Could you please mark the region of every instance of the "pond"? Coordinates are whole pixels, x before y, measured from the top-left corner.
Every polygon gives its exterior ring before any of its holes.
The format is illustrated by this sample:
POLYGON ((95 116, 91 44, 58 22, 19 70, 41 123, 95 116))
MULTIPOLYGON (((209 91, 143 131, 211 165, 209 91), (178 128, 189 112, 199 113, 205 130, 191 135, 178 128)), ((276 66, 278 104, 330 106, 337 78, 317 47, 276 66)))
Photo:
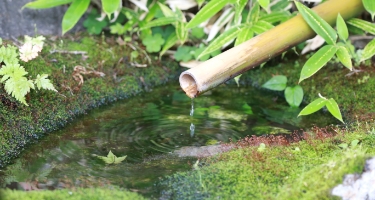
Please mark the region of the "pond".
POLYGON ((79 118, 62 130, 50 134, 36 144, 31 146, 26 152, 2 173, 1 186, 26 190, 71 188, 78 187, 103 187, 107 185, 116 185, 140 193, 146 197, 156 198, 161 194, 156 183, 165 177, 179 171, 191 170, 197 158, 192 156, 206 156, 207 150, 199 151, 203 146, 220 147, 220 143, 235 141, 248 135, 287 134, 300 129, 314 125, 322 126, 331 123, 332 117, 321 112, 309 117, 296 117, 301 108, 290 108, 283 98, 274 93, 260 91, 250 87, 239 87, 224 85, 220 86, 200 96, 193 101, 184 94, 177 84, 170 84, 117 103, 94 110, 79 118), (127 156, 125 160, 117 164, 107 164, 98 156, 106 156, 110 151, 118 157, 127 156), (191 113, 192 102, 194 106, 194 113, 191 113))

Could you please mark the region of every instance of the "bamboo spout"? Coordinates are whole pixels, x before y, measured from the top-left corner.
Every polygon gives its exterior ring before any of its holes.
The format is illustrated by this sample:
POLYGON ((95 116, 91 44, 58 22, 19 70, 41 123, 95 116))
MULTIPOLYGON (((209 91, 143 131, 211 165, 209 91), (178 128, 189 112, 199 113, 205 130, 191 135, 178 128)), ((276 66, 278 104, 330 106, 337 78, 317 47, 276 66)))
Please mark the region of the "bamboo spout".
MULTIPOLYGON (((262 34, 255 37, 206 61, 201 64, 182 73, 179 79, 180 85, 189 97, 193 98, 206 91, 248 70, 253 68, 266 61, 278 55, 284 51, 316 35, 299 14, 291 19, 262 34)), ((338 12, 346 20, 356 16, 363 12, 364 8, 362 4, 362 0, 329 0, 312 9, 331 25, 335 24, 338 12)))

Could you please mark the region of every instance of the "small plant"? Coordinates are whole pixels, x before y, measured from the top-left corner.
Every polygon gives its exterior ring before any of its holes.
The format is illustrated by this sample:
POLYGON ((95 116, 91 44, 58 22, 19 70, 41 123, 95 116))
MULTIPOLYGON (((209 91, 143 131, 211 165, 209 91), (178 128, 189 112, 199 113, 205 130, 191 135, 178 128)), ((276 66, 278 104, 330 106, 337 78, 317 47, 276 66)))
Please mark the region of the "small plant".
POLYGON ((42 51, 43 45, 44 37, 40 36, 36 38, 25 36, 25 42, 23 46, 19 50, 19 55, 17 52, 17 48, 12 45, 3 45, 0 49, 0 63, 6 64, 1 66, 0 71, 0 76, 2 76, 0 83, 4 83, 4 88, 7 93, 15 98, 19 101, 28 106, 26 102, 25 96, 30 92, 30 89, 35 89, 35 84, 38 90, 43 89, 51 90, 57 92, 57 91, 52 84, 48 78, 48 74, 37 75, 36 79, 29 79, 25 77, 28 73, 23 66, 20 65, 18 55, 23 62, 27 62, 33 59, 38 56, 38 52, 42 51))
POLYGON ((102 156, 94 155, 98 158, 102 160, 107 164, 118 164, 122 162, 122 161, 126 159, 127 156, 118 157, 114 155, 111 151, 112 150, 110 150, 107 156, 102 156))
POLYGON ((286 100, 291 107, 299 107, 303 99, 304 94, 303 91, 302 87, 298 85, 292 87, 288 86, 287 85, 287 77, 282 75, 273 76, 273 77, 261 86, 265 88, 276 91, 283 91, 284 89, 284 95, 286 100))
POLYGON ((266 147, 267 146, 263 143, 260 143, 259 147, 257 149, 258 152, 261 152, 265 151, 266 147))

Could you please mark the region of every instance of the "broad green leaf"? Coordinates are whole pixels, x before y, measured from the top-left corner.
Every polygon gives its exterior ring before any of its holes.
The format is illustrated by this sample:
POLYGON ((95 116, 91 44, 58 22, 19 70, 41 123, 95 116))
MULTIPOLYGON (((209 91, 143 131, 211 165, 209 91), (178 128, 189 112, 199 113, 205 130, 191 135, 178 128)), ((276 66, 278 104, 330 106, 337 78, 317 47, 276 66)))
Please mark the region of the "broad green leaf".
POLYGON ((336 102, 333 98, 330 98, 328 101, 327 99, 326 106, 328 110, 333 116, 339 120, 344 123, 344 121, 343 121, 341 113, 337 103, 336 102))
POLYGON ((249 23, 255 24, 258 21, 259 17, 260 9, 258 1, 257 3, 256 1, 250 10, 246 19, 246 22, 249 23))
POLYGON ((162 17, 146 23, 140 27, 140 30, 148 29, 152 27, 161 26, 162 26, 174 23, 176 22, 176 18, 174 17, 162 17))
POLYGON ((375 39, 372 39, 365 47, 363 50, 361 58, 361 62, 362 61, 369 59, 373 56, 375 55, 375 39))
POLYGON ((235 19, 234 17, 235 21, 234 19, 235 24, 238 24, 235 22, 239 22, 241 20, 242 12, 246 5, 248 1, 246 0, 237 0, 235 4, 235 19))
POLYGON ((160 11, 160 8, 158 4, 156 3, 152 3, 152 4, 148 6, 149 12, 148 11, 144 19, 143 20, 143 21, 148 22, 152 20, 155 16, 158 11, 160 11))
POLYGON ((287 81, 287 77, 282 75, 273 76, 273 77, 261 86, 264 88, 266 88, 272 90, 279 91, 283 91, 286 87, 287 81))
POLYGON ((175 27, 176 29, 176 34, 178 39, 180 40, 181 44, 185 43, 186 39, 187 41, 188 35, 188 30, 186 28, 186 23, 181 21, 177 22, 175 27))
POLYGON ((284 93, 286 100, 291 107, 299 107, 299 106, 302 102, 304 94, 303 91, 302 87, 298 85, 297 85, 293 87, 287 87, 284 92, 284 93))
POLYGON ((106 157, 105 156, 101 156, 95 155, 97 157, 102 160, 107 164, 118 164, 122 162, 124 160, 125 160, 127 156, 119 157, 115 156, 111 151, 111 149, 106 157))
POLYGON ((278 11, 284 11, 291 7, 291 1, 289 0, 281 0, 277 1, 274 1, 271 6, 271 9, 272 13, 278 11))
POLYGON ((340 14, 338 14, 336 22, 337 30, 337 32, 341 40, 345 41, 347 40, 349 35, 348 30, 346 24, 344 20, 340 14))
POLYGON ((272 24, 277 22, 284 21, 290 18, 291 15, 290 14, 288 11, 276 11, 278 12, 273 12, 269 14, 263 16, 258 19, 261 20, 268 22, 272 24))
POLYGON ((174 17, 175 15, 175 14, 170 8, 159 2, 158 3, 158 4, 163 13, 165 17, 174 17))
POLYGON ((62 34, 64 34, 72 28, 73 28, 78 21, 85 12, 87 9, 90 3, 90 0, 75 0, 69 7, 63 17, 62 24, 62 34))
POLYGON ((359 141, 360 140, 356 139, 352 141, 351 144, 351 148, 353 148, 357 146, 359 142, 359 141))
POLYGON ((186 20, 185 16, 181 10, 177 7, 174 9, 176 9, 175 13, 176 13, 177 20, 182 22, 186 22, 186 20))
POLYGON ((268 9, 268 5, 270 4, 270 0, 258 0, 259 3, 262 8, 266 10, 268 9))
POLYGON ((219 36, 209 44, 207 48, 199 55, 199 58, 211 53, 219 49, 228 42, 234 39, 238 34, 243 26, 241 25, 237 26, 235 26, 229 29, 219 36))
POLYGON ((338 48, 333 45, 327 45, 325 46, 324 46, 320 49, 310 58, 308 60, 302 68, 300 77, 299 82, 303 81, 303 80, 308 78, 315 74, 318 71, 334 56, 338 48))
POLYGON ((347 23, 353 26, 363 30, 366 32, 371 33, 369 34, 375 35, 375 24, 369 22, 361 19, 355 18, 353 18, 349 20, 348 19, 347 23))
POLYGON ((160 52, 160 56, 161 56, 170 48, 177 43, 178 39, 176 33, 173 33, 170 35, 169 36, 165 42, 165 43, 161 51, 160 52))
POLYGON ((66 4, 73 2, 73 0, 38 0, 36 1, 30 2, 26 4, 22 7, 23 10, 23 8, 40 9, 45 9, 55 7, 66 4))
POLYGON ((269 30, 273 28, 274 27, 271 23, 264 21, 258 21, 253 25, 252 29, 256 34, 260 34, 269 30))
POLYGON ((313 11, 301 3, 296 1, 295 2, 296 6, 302 16, 309 26, 329 44, 332 45, 336 43, 337 35, 335 30, 325 21, 318 15, 313 11))
POLYGON ((325 106, 328 100, 327 99, 319 98, 315 100, 306 106, 298 115, 299 116, 304 115, 308 115, 313 113, 319 110, 325 106))
POLYGON ((337 50, 336 55, 338 59, 339 59, 342 64, 350 70, 352 70, 352 68, 351 55, 350 55, 348 50, 343 46, 339 46, 338 48, 337 46, 337 50))
POLYGON ((371 14, 372 20, 373 21, 374 21, 375 13, 375 1, 373 0, 362 0, 362 2, 366 10, 367 11, 371 14))
POLYGON ((186 28, 192 28, 209 19, 210 18, 222 9, 228 2, 228 0, 212 0, 208 3, 201 9, 199 11, 189 22, 186 26, 186 28))
POLYGON ((344 143, 339 144, 341 145, 337 145, 343 149, 347 149, 348 148, 348 144, 344 143))
POLYGON ((243 28, 242 28, 238 34, 238 35, 235 42, 235 46, 237 46, 242 43, 252 38, 254 34, 252 30, 251 31, 251 27, 245 27, 243 28))
POLYGON ((154 35, 150 35, 146 36, 142 41, 142 45, 143 43, 146 47, 147 52, 151 52, 149 53, 155 52, 159 52, 161 49, 161 47, 164 43, 165 42, 161 35, 162 34, 157 33, 154 35))
MULTIPOLYGON (((121 0, 101 0, 102 4, 103 11, 109 16, 110 15, 116 11, 117 11, 119 7, 121 4, 121 0)), ((74 0, 76 1, 78 0, 74 0)))
POLYGON ((357 35, 363 35, 366 33, 361 29, 359 28, 347 23, 347 27, 350 34, 357 35))

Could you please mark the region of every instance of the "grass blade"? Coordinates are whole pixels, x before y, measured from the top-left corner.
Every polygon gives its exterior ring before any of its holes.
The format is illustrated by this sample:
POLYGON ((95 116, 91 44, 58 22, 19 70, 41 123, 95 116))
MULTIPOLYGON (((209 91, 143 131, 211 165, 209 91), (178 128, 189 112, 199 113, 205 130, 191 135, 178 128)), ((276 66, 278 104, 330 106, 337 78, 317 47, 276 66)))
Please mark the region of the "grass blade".
POLYGON ((337 30, 339 36, 341 40, 345 41, 347 40, 349 36, 348 29, 344 20, 340 14, 338 14, 336 22, 337 30))
POLYGON ((271 23, 264 21, 260 21, 256 22, 253 26, 252 29, 256 34, 260 34, 273 28, 274 27, 271 23))
POLYGON ((337 47, 333 45, 326 45, 320 49, 306 62, 301 71, 300 79, 299 82, 303 81, 303 80, 308 78, 315 74, 318 71, 334 56, 337 50, 337 47))
POLYGON ((248 40, 253 37, 254 34, 251 28, 252 27, 246 27, 242 28, 238 34, 238 35, 235 42, 235 46, 236 46, 248 40))
POLYGON ((375 35, 375 24, 369 22, 361 19, 355 18, 353 18, 347 21, 348 24, 365 31, 366 32, 371 33, 369 34, 375 35))
POLYGON ((295 2, 297 8, 304 19, 315 32, 323 38, 328 44, 332 45, 336 43, 337 35, 335 30, 325 21, 318 15, 313 11, 299 2, 295 2))
POLYGON ((304 115, 308 115, 313 113, 319 110, 325 106, 327 102, 327 99, 319 98, 315 100, 306 106, 298 115, 299 116, 304 115))
POLYGON ((66 4, 73 2, 73 0, 38 0, 36 1, 30 2, 26 4, 21 8, 24 9, 22 8, 38 9, 45 9, 54 7, 66 4))
POLYGON ((196 16, 192 18, 186 26, 186 28, 192 28, 209 19, 210 18, 222 9, 228 2, 228 0, 212 0, 204 6, 196 15, 196 16))
POLYGON ((198 57, 198 59, 219 49, 228 42, 232 40, 237 37, 238 34, 241 30, 243 26, 244 25, 238 25, 240 26, 235 26, 226 31, 215 39, 209 45, 198 57))
POLYGON ((343 121, 341 113, 337 103, 336 102, 333 98, 330 98, 328 101, 327 99, 326 106, 328 110, 332 115, 343 123, 345 122, 343 121))
POLYGON ((352 70, 352 68, 351 55, 350 55, 348 50, 343 46, 339 46, 337 49, 336 55, 338 59, 339 59, 342 64, 350 70, 352 70))
POLYGON ((160 52, 160 57, 170 48, 176 44, 178 40, 176 33, 172 33, 166 40, 164 45, 161 51, 160 52))
POLYGON ((72 28, 73 28, 78 21, 85 12, 87 9, 90 3, 90 0, 75 0, 69 7, 63 17, 62 24, 62 34, 64 34, 72 28))
POLYGON ((176 18, 174 17, 162 17, 146 23, 142 26, 141 25, 140 30, 148 29, 154 27, 158 26, 162 26, 174 23, 176 22, 176 18))
POLYGON ((369 59, 373 56, 375 55, 375 39, 372 39, 365 47, 362 53, 361 60, 362 61, 369 59))

